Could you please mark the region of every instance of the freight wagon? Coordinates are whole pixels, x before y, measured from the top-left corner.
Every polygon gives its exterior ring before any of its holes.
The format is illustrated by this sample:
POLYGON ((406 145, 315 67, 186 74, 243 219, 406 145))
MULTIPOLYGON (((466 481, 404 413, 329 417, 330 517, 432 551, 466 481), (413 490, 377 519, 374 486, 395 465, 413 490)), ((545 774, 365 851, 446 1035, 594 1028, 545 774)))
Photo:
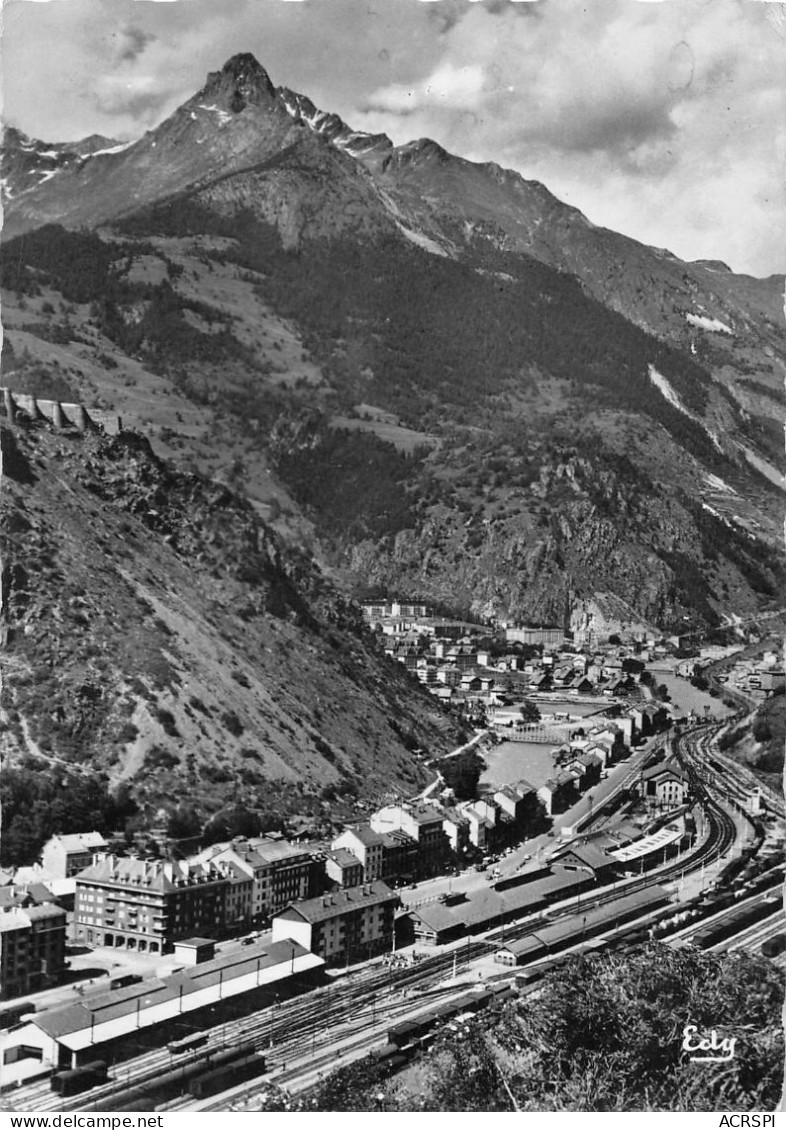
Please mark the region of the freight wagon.
POLYGON ((266 1064, 264 1056, 251 1052, 247 1056, 193 1077, 189 1084, 189 1093, 195 1098, 200 1099, 215 1094, 253 1078, 260 1076, 265 1072, 266 1064))
POLYGON ((440 1024, 449 1020, 461 1013, 474 1013, 486 1008, 491 1004, 512 994, 513 991, 509 983, 488 988, 480 993, 468 992, 450 1002, 437 1005, 413 1019, 391 1027, 388 1031, 388 1043, 400 1049, 418 1042, 440 1024))
POLYGON ((107 1081, 108 1064, 104 1061, 93 1061, 79 1067, 54 1073, 50 1078, 50 1084, 51 1090, 63 1096, 68 1096, 101 1085, 107 1081))
POLYGON ((718 944, 769 916, 782 906, 782 900, 773 895, 731 912, 718 922, 709 924, 695 933, 691 940, 692 944, 701 949, 708 949, 718 944))
MULTIPOLYGON (((86 1108, 91 1111, 139 1111, 152 1110, 159 1104, 190 1091, 191 1081, 199 1076, 203 1076, 238 1061, 247 1059, 254 1051, 254 1045, 248 1042, 235 1048, 230 1048, 219 1051, 209 1051, 192 1059, 183 1061, 177 1066, 99 1099, 86 1108)), ((264 1071, 264 1059, 260 1070, 264 1071)))

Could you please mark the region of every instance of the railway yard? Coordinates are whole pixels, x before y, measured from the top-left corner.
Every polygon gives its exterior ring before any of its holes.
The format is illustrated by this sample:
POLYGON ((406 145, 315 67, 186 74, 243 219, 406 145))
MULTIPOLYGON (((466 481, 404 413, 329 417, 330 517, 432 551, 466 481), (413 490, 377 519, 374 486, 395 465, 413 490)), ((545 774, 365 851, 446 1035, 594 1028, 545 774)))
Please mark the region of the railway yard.
MULTIPOLYGON (((100 1060, 100 1048, 87 1066, 47 1075, 4 1092, 4 1108, 22 1111, 124 1111, 253 1109, 257 1096, 273 1084, 293 1094, 306 1091, 337 1066, 373 1053, 395 1068, 450 1018, 480 1010, 506 994, 534 992, 541 977, 577 952, 630 947, 653 938, 673 946, 693 945, 716 952, 756 951, 782 966, 786 960, 781 887, 784 871, 781 834, 784 814, 782 797, 764 789, 762 815, 748 815, 743 802, 751 783, 746 770, 719 752, 715 740, 721 724, 702 724, 674 733, 671 749, 690 777, 694 802, 703 814, 693 843, 677 856, 638 875, 595 886, 516 919, 436 948, 410 963, 377 960, 359 969, 326 979, 327 983, 244 1016, 223 1014, 222 1023, 108 1065, 100 1060)), ((584 827, 601 828, 610 811, 594 811, 584 827)))

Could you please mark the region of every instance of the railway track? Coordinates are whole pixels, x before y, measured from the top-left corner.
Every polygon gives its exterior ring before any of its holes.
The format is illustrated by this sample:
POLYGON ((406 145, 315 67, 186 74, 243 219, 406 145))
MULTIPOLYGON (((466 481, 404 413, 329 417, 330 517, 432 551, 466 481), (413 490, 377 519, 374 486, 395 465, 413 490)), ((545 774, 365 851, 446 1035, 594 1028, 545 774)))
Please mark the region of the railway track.
POLYGON ((46 1080, 20 1088, 8 1096, 12 1104, 24 1110, 63 1112, 84 1109, 90 1105, 122 1094, 132 1088, 155 1081, 180 1065, 237 1043, 250 1043, 261 1052, 313 1037, 321 1031, 329 1032, 348 1020, 356 1018, 365 1009, 384 1008, 387 999, 392 1005, 396 998, 434 984, 455 967, 459 971, 491 949, 486 942, 468 940, 468 944, 453 953, 436 955, 405 969, 377 967, 244 1017, 227 1021, 208 1030, 208 1042, 197 1055, 176 1060, 165 1048, 150 1051, 117 1064, 112 1069, 114 1077, 110 1082, 68 1098, 55 1094, 46 1080))
POLYGON ((751 926, 737 934, 710 947, 711 952, 719 953, 734 952, 745 950, 757 952, 765 941, 783 932, 786 921, 781 907, 771 915, 762 921, 751 926))
MULTIPOLYGON (((351 1020, 354 1024, 367 1009, 373 1015, 378 1008, 412 1013, 412 1001, 403 1001, 404 995, 434 985, 453 969, 463 969, 478 958, 492 953, 500 941, 523 937, 542 926, 544 918, 540 916, 506 926, 504 931, 493 931, 483 940, 468 938, 465 946, 430 957, 407 969, 373 967, 324 987, 241 1018, 231 1019, 208 1029, 208 1042, 200 1054, 241 1043, 250 1043, 257 1050, 275 1058, 310 1040, 314 1049, 324 1043, 330 1044, 335 1031, 351 1020)), ((624 889, 602 888, 577 905, 579 909, 605 905, 624 895, 657 884, 662 884, 694 872, 723 857, 738 835, 735 822, 702 778, 699 764, 710 755, 712 737, 719 726, 696 727, 675 739, 675 751, 692 774, 707 815, 707 835, 698 849, 666 866, 625 884, 624 889)), ((68 1099, 50 1092, 48 1080, 21 1088, 9 1096, 14 1105, 26 1110, 47 1111, 81 1110, 97 1102, 118 1097, 130 1088, 150 1082, 151 1086, 178 1065, 166 1049, 155 1049, 114 1066, 115 1078, 108 1083, 68 1099)), ((560 917, 576 913, 574 908, 566 905, 560 917)), ((178 1098, 170 1109, 185 1109, 178 1098)))

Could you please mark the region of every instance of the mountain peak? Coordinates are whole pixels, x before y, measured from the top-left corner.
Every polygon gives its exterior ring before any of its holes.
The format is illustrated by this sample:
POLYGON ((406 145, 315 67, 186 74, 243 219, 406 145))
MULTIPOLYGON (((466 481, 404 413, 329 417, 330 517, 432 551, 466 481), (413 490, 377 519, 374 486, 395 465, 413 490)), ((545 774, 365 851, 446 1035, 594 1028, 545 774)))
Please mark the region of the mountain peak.
POLYGON ((221 71, 208 73, 207 81, 200 95, 226 100, 227 108, 234 113, 242 111, 248 103, 255 104, 267 101, 275 97, 275 90, 267 72, 251 53, 240 53, 231 57, 224 65, 221 71))
POLYGON ((253 54, 245 52, 234 55, 224 64, 221 74, 230 75, 239 80, 251 77, 256 77, 262 81, 269 80, 268 74, 253 54))

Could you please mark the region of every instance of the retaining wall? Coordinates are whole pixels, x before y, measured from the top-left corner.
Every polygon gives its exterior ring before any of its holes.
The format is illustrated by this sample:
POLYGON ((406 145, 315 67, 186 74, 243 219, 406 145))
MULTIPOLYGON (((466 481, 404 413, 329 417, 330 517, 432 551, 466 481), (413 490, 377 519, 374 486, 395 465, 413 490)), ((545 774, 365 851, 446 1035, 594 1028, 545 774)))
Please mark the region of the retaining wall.
POLYGON ((123 430, 121 417, 114 413, 92 408, 86 408, 83 404, 60 402, 38 398, 34 396, 3 388, 2 393, 2 406, 7 419, 12 423, 17 412, 22 412, 34 420, 47 419, 57 428, 73 427, 82 432, 92 429, 99 429, 110 435, 117 435, 123 430))

